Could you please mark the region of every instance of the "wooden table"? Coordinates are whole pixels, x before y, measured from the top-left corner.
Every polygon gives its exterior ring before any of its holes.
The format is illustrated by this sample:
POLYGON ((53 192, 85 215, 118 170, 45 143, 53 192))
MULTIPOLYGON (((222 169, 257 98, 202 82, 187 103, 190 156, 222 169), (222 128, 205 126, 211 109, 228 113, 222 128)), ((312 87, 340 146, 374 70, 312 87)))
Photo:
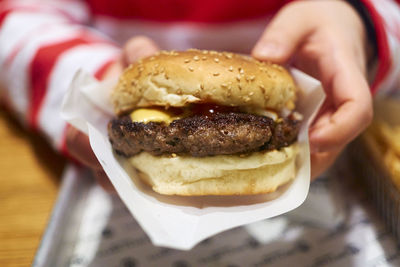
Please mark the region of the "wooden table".
POLYGON ((4 109, 0 108, 0 266, 30 266, 32 262, 48 220, 52 207, 56 199, 64 162, 62 158, 54 152, 46 142, 40 137, 23 129, 4 109))

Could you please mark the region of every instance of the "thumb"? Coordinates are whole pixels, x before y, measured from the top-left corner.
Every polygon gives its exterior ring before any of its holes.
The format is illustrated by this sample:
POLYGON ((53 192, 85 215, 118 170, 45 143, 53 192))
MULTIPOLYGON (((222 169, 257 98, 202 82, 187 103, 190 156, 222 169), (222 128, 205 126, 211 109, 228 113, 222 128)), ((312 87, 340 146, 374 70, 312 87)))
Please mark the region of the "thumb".
POLYGON ((306 37, 312 30, 312 24, 309 20, 309 16, 307 16, 308 11, 300 12, 302 7, 301 5, 296 8, 291 8, 298 3, 294 3, 288 5, 279 11, 275 16, 267 27, 258 41, 252 51, 252 56, 260 60, 266 61, 270 61, 278 63, 283 63, 287 62, 306 37))
POLYGON ((145 57, 150 56, 156 53, 159 49, 155 42, 149 38, 145 36, 137 36, 128 40, 125 44, 123 48, 122 55, 122 63, 125 67, 141 58, 145 57))

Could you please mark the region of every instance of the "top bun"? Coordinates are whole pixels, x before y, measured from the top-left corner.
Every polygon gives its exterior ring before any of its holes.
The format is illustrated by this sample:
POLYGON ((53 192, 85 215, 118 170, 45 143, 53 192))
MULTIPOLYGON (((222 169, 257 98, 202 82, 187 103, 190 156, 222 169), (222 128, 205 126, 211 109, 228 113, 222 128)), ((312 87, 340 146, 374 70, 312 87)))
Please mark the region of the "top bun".
POLYGON ((137 107, 162 106, 171 106, 180 107, 190 103, 209 102, 221 105, 232 106, 249 106, 255 108, 271 109, 278 111, 283 108, 294 109, 294 103, 296 95, 296 88, 292 78, 286 69, 279 65, 258 61, 252 58, 232 53, 190 49, 182 52, 169 51, 161 51, 156 55, 142 59, 128 67, 121 76, 112 96, 112 100, 117 116, 126 113, 137 107))

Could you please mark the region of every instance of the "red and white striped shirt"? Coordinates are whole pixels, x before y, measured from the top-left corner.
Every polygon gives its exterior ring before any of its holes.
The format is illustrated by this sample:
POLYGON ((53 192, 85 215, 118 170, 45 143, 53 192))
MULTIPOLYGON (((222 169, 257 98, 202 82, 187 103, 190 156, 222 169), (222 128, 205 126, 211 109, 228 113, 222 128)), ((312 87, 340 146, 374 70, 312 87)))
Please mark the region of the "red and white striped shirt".
MULTIPOLYGON (((81 68, 99 78, 109 64, 118 57, 121 45, 129 38, 136 35, 146 35, 154 40, 163 49, 181 50, 191 48, 222 50, 244 53, 249 53, 264 30, 271 16, 288 1, 242 0, 150 0, 10 0, 0 1, 0 78, 2 94, 7 105, 16 112, 22 123, 36 130, 42 131, 57 149, 63 150, 66 124, 60 117, 61 102, 75 71, 81 68)), ((362 0, 372 19, 377 38, 378 60, 375 79, 371 87, 373 91, 384 92, 400 84, 400 8, 394 0, 362 0)))

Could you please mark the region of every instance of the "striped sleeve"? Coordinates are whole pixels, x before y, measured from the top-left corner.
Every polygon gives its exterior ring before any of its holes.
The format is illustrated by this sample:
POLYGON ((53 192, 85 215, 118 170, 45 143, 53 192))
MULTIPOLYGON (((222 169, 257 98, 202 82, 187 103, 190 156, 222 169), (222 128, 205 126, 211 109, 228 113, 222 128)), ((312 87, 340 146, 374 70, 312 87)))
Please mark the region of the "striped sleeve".
POLYGON ((85 25, 88 21, 88 13, 85 5, 79 1, 57 0, 25 1, 13 0, 0 2, 0 76, 2 99, 9 108, 16 113, 19 120, 29 128, 42 132, 57 150, 63 150, 66 124, 60 117, 61 102, 75 72, 80 68, 98 77, 105 68, 117 58, 119 50, 109 39, 85 25))
POLYGON ((378 58, 372 85, 372 93, 387 94, 400 89, 400 10, 399 1, 389 0, 362 0, 363 3, 368 11, 374 27, 376 37, 378 58))

